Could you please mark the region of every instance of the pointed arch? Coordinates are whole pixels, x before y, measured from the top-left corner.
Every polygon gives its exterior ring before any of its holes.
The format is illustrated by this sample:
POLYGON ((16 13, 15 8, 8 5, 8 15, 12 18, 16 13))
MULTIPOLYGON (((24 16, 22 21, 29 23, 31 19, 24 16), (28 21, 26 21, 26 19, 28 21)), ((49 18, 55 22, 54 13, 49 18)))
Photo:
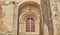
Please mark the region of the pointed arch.
MULTIPOLYGON (((27 13, 28 16, 31 15, 30 18, 33 18, 35 21, 36 16, 35 18, 36 14, 37 16, 41 16, 40 12, 41 13, 40 5, 37 3, 32 1, 28 1, 23 3, 18 7, 18 20, 20 16, 22 19, 23 21, 24 19, 23 18, 25 17, 22 18, 23 14, 27 15, 24 13, 27 13), (30 12, 24 12, 26 11, 22 12, 21 10, 23 9, 24 10, 23 8, 29 7, 30 5, 31 8, 35 8, 36 10, 40 10, 35 12, 31 12, 29 13, 30 12), (34 15, 35 14, 35 16, 31 16, 34 15), (34 14, 31 14, 32 13, 34 14)), ((36 23, 32 23, 35 25, 31 25, 35 28, 36 23)), ((33 30, 32 26, 31 28, 33 32, 35 29, 33 30)), ((41 18, 38 17, 39 19, 40 20, 41 18)), ((40 28, 42 26, 39 26, 39 27, 40 28)), ((40 22, 39 20, 39 24, 40 24, 40 22)), ((40 30, 39 28, 39 33, 40 31, 40 30)), ((38 26, 36 27, 38 28, 38 26)), ((27 8, 27 10, 28 10, 28 9, 27 8)), ((27 16, 27 18, 28 18, 28 17, 27 16)), ((32 21, 32 20, 31 19, 31 21, 32 21)), ((34 21, 33 20, 33 22, 34 22, 34 21)), ((27 22, 26 21, 26 23, 27 23, 27 22)), ((41 23, 42 25, 42 22, 41 23)), ((18 25, 19 25, 19 24, 18 23, 18 25)), ((19 31, 18 30, 18 32, 19 32, 19 31)), ((37 20, 37 21, 38 21, 38 20, 37 20)))

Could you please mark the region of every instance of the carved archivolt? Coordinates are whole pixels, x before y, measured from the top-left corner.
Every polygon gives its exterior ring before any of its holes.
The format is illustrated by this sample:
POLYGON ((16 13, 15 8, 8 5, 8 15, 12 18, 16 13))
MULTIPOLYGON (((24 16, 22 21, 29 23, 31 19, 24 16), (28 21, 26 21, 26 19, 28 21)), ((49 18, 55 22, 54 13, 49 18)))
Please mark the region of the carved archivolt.
POLYGON ((40 34, 40 30, 39 32, 40 28, 39 26, 40 24, 41 12, 39 8, 33 4, 26 4, 28 5, 24 5, 24 6, 19 8, 19 14, 18 12, 19 16, 18 14, 19 18, 19 33, 23 32, 21 33, 26 34, 30 34, 25 31, 26 25, 25 27, 26 23, 26 20, 29 18, 33 18, 35 20, 35 24, 36 28, 35 26, 35 32, 31 33, 33 32, 30 33, 34 34, 37 33, 35 34, 40 34), (23 33, 24 32, 26 33, 23 33))

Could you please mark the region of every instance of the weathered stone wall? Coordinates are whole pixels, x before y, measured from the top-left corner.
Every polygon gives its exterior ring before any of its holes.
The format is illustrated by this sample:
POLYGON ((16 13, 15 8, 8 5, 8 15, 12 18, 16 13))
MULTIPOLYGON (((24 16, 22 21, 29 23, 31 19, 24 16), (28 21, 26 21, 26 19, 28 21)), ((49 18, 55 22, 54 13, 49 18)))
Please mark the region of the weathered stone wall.
POLYGON ((50 0, 50 5, 51 3, 50 7, 51 6, 52 17, 54 29, 54 35, 60 35, 60 23, 59 25, 60 21, 60 1, 54 0, 50 0))
MULTIPOLYGON (((0 31, 3 32, 9 32, 10 33, 11 32, 12 34, 13 26, 13 18, 14 6, 11 2, 11 0, 7 0, 8 1, 4 0, 6 1, 2 0, 3 1, 0 0, 1 1, 0 4, 0 31)), ((54 30, 54 35, 60 35, 60 0, 56 1, 57 0, 50 0, 50 3, 52 15, 53 24, 54 30)), ((30 0, 22 0, 24 1, 20 0, 15 0, 16 1, 14 2, 19 2, 18 6, 24 2, 28 1, 30 0)), ((38 0, 32 0, 30 1, 34 1, 38 3, 38 4, 42 4, 40 3, 41 1, 40 0, 36 1, 38 0)), ((13 2, 14 0, 12 0, 13 2)))
POLYGON ((0 0, 0 35, 7 35, 8 32, 8 34, 12 33, 12 29, 13 21, 13 5, 12 4, 6 5, 4 1, 5 0, 0 0))

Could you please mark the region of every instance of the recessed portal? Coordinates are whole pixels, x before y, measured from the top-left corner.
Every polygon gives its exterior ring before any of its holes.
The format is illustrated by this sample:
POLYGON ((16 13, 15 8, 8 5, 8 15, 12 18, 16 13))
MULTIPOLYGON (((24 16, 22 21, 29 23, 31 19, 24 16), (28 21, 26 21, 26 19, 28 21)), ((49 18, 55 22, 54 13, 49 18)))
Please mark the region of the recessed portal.
POLYGON ((19 20, 19 35, 23 35, 21 34, 26 35, 39 35, 40 33, 40 23, 41 25, 40 21, 41 19, 40 12, 39 7, 38 9, 35 5, 29 4, 24 6, 18 11, 20 11, 19 20))

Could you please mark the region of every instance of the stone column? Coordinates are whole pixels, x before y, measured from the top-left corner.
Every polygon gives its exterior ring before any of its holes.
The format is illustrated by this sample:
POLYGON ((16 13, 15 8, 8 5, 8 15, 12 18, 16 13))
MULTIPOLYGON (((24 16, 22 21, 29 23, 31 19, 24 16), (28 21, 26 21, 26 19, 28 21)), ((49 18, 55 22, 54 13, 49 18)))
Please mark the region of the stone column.
POLYGON ((17 30, 18 22, 18 11, 17 4, 13 3, 14 5, 13 17, 13 35, 18 35, 17 31, 18 29, 17 30))
POLYGON ((47 25, 49 30, 47 31, 49 31, 49 35, 53 35, 53 25, 51 15, 50 5, 50 1, 48 0, 41 0, 42 9, 43 15, 43 23, 47 25))

